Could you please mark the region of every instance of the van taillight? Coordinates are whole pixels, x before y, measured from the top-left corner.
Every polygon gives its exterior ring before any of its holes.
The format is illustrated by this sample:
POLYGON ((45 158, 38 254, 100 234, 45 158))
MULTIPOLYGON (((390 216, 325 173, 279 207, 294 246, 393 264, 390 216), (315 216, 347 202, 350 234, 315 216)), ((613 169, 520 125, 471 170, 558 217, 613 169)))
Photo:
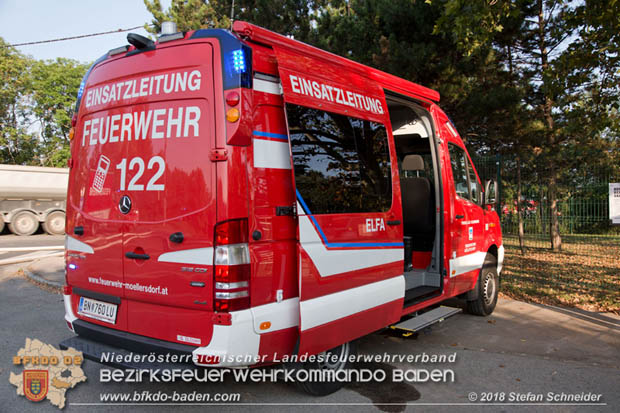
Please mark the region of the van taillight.
POLYGON ((250 308, 249 286, 251 270, 250 265, 248 238, 248 224, 247 219, 224 221, 215 226, 214 277, 214 310, 218 312, 228 312, 250 308))

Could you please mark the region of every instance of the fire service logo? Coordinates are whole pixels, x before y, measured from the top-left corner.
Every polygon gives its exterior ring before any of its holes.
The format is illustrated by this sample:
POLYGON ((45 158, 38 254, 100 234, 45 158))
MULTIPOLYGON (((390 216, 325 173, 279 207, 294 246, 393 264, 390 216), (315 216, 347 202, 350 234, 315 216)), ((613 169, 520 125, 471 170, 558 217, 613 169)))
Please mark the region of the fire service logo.
POLYGON ((24 396, 32 402, 40 402, 47 399, 52 404, 61 409, 65 408, 66 398, 66 392, 73 388, 78 384, 87 380, 81 365, 83 361, 83 354, 73 348, 63 351, 36 339, 27 338, 24 347, 20 349, 13 358, 13 367, 23 366, 23 370, 19 372, 10 371, 9 382, 15 386, 17 395, 24 396))
POLYGON ((23 390, 26 398, 34 402, 42 401, 46 396, 48 392, 48 388, 49 378, 47 370, 23 370, 23 390))

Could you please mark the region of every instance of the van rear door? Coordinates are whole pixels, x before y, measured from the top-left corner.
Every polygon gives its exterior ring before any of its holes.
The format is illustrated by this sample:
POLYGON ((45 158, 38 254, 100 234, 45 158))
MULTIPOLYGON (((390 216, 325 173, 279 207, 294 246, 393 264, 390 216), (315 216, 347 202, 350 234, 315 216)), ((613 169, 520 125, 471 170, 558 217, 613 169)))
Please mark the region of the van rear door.
POLYGON ((98 196, 85 195, 85 204, 101 199, 97 216, 88 210, 80 211, 86 219, 105 229, 106 234, 96 234, 109 251, 110 258, 100 262, 97 250, 94 259, 100 269, 123 281, 122 304, 126 318, 126 331, 155 338, 199 345, 208 343, 211 335, 210 324, 213 295, 213 234, 216 199, 215 168, 209 158, 215 140, 213 47, 207 40, 188 44, 159 45, 156 50, 131 54, 103 63, 95 68, 88 79, 82 105, 85 111, 81 156, 85 155, 84 174, 96 174, 98 163, 105 159, 105 173, 90 184, 98 196), (99 126, 96 132, 92 125, 96 118, 99 126), (85 127, 90 120, 90 131, 85 127))
POLYGON ((391 165, 396 163, 393 143, 389 141, 387 109, 383 92, 375 82, 336 64, 306 55, 282 46, 274 46, 284 95, 297 194, 299 287, 300 301, 299 354, 315 354, 332 348, 381 328, 400 318, 404 295, 403 258, 403 241, 400 219, 402 215, 400 199, 392 190, 397 174, 392 173, 391 165))

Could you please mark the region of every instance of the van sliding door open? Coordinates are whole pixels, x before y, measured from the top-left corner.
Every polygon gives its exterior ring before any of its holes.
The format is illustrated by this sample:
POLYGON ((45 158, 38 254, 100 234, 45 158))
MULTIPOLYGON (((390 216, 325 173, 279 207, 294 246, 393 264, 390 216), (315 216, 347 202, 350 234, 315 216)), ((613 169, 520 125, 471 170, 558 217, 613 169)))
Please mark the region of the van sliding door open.
POLYGON ((394 180, 395 155, 385 127, 388 117, 383 90, 372 80, 327 61, 312 58, 283 47, 275 47, 284 95, 297 200, 298 226, 297 239, 300 305, 300 331, 299 354, 316 353, 327 350, 381 328, 399 319, 402 311, 404 291, 401 204, 393 190, 394 180))

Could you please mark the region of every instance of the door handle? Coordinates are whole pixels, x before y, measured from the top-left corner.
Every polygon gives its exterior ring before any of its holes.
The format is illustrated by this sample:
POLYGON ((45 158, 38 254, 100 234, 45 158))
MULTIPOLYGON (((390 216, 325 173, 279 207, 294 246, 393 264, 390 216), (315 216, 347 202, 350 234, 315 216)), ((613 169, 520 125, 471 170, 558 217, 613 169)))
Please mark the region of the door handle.
POLYGON ((170 241, 174 243, 182 243, 184 239, 184 236, 182 232, 176 232, 172 234, 171 234, 169 238, 170 241))
POLYGON ((463 219, 464 217, 464 215, 456 215, 455 218, 458 219, 463 219))
POLYGON ((401 221, 399 220, 388 220, 387 223, 387 225, 393 226, 400 225, 401 221))
POLYGON ((126 257, 132 259, 147 260, 151 257, 147 254, 139 254, 132 252, 127 252, 125 255, 126 257))

